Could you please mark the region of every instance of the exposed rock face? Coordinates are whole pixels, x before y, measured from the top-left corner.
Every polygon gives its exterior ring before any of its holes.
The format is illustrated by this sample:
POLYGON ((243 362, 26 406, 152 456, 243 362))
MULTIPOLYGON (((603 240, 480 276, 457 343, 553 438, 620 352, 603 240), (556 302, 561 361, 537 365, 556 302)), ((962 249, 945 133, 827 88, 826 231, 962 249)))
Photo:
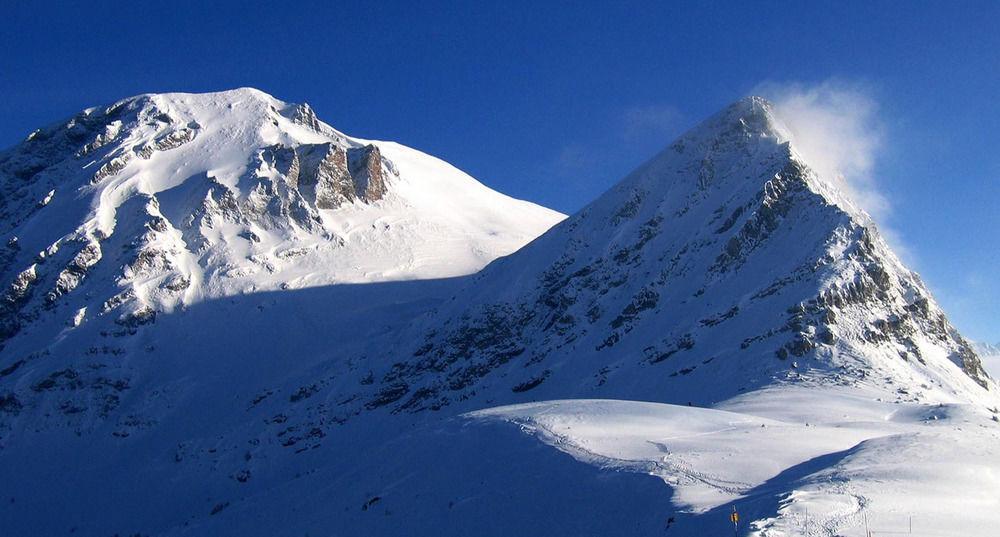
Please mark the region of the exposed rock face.
POLYGON ((349 172, 347 153, 344 148, 333 144, 322 144, 313 146, 303 146, 301 150, 303 157, 303 186, 307 189, 311 186, 313 193, 313 199, 317 209, 335 209, 346 203, 352 203, 356 198, 356 188, 354 179, 349 172))
POLYGON ((18 332, 21 326, 20 311, 24 304, 30 297, 32 285, 38 278, 37 265, 33 264, 18 275, 4 294, 0 306, 0 343, 18 332))
POLYGON ((293 107, 289 116, 294 122, 317 131, 323 130, 321 124, 314 111, 308 103, 303 103, 293 107))
POLYGON ((53 302, 63 295, 75 289, 88 272, 102 257, 102 252, 99 244, 95 241, 89 241, 73 258, 65 269, 58 274, 55 286, 46 297, 48 302, 53 302))
POLYGON ((386 182, 383 162, 380 152, 376 146, 370 144, 362 148, 353 149, 348 152, 348 162, 351 175, 354 180, 355 189, 358 197, 366 202, 372 202, 382 199, 386 192, 386 182))
POLYGON ((360 148, 347 148, 334 144, 318 144, 316 145, 302 145, 295 149, 296 158, 301 164, 298 168, 296 186, 307 199, 312 199, 317 209, 335 209, 345 204, 358 200, 369 203, 381 200, 386 193, 387 175, 380 152, 376 146, 370 145, 360 148))
POLYGON ((280 229, 292 224, 311 233, 321 233, 319 218, 314 209, 305 198, 299 188, 302 181, 301 165, 298 150, 280 145, 263 148, 254 160, 253 171, 248 174, 242 182, 254 185, 242 206, 246 218, 265 229, 280 229))
POLYGON ((135 146, 133 150, 140 158, 147 159, 151 158, 153 154, 158 151, 165 151, 177 148, 193 140, 197 134, 197 132, 200 127, 196 122, 192 122, 185 126, 172 130, 160 135, 153 141, 135 146))

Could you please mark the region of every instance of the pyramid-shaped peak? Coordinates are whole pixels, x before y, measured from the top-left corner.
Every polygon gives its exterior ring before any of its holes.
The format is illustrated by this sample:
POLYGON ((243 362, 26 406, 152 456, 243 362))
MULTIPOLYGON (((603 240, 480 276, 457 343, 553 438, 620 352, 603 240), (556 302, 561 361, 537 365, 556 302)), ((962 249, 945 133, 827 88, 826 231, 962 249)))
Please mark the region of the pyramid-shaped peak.
POLYGON ((724 109, 732 113, 753 117, 764 117, 773 111, 774 104, 763 97, 755 95, 751 95, 741 98, 728 106, 724 109))
POLYGON ((678 201, 710 188, 732 193, 746 189, 745 196, 754 196, 773 175, 788 165, 793 157, 789 144, 791 138, 789 130, 777 119, 773 104, 760 96, 748 96, 732 103, 684 133, 657 155, 638 168, 612 189, 616 192, 639 190, 651 194, 647 199, 678 201))
POLYGON ((729 105, 688 132, 684 137, 698 137, 715 138, 736 133, 741 133, 752 138, 771 138, 781 142, 786 142, 790 140, 790 132, 778 118, 773 104, 761 96, 747 96, 729 105))
POLYGON ((749 95, 740 99, 731 105, 731 107, 742 107, 747 110, 764 110, 773 108, 773 104, 764 97, 756 95, 749 95))
POLYGON ((400 409, 433 408, 464 398, 463 390, 486 391, 477 380, 497 370, 485 383, 498 383, 507 371, 535 370, 508 389, 553 398, 603 396, 618 388, 631 397, 676 397, 675 401, 715 402, 752 388, 788 382, 863 386, 893 394, 898 386, 925 386, 927 400, 946 400, 956 395, 975 402, 991 385, 977 359, 915 274, 904 267, 867 218, 796 153, 773 105, 759 96, 737 100, 697 126, 579 212, 520 251, 491 265, 461 294, 462 300, 441 308, 430 325, 451 327, 414 336, 413 363, 394 368, 373 405, 397 403, 400 409), (446 371, 450 382, 442 383, 426 371, 446 371), (599 378, 592 391, 575 380, 595 377, 599 378), (386 403, 383 394, 392 392, 394 399, 386 403))
POLYGON ((665 149, 619 183, 615 190, 625 190, 638 187, 667 196, 666 186, 673 188, 672 197, 686 196, 677 189, 703 191, 710 187, 732 193, 743 191, 744 195, 755 196, 774 175, 788 166, 796 169, 811 190, 824 197, 826 202, 837 206, 860 222, 870 223, 870 216, 850 198, 850 189, 844 187, 848 184, 829 165, 830 158, 825 158, 825 147, 808 145, 795 135, 790 127, 791 120, 775 104, 760 96, 752 95, 737 100, 682 134, 665 149), (812 148, 804 152, 803 147, 812 148))

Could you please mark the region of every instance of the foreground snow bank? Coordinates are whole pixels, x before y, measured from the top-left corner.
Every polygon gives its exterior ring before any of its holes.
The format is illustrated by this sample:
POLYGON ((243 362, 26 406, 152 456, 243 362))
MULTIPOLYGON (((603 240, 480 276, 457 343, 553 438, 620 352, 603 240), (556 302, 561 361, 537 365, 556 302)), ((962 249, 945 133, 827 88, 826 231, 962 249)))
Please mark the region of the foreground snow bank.
POLYGON ((710 531, 726 521, 733 505, 740 509, 752 535, 863 535, 865 520, 883 530, 907 530, 912 516, 915 535, 990 535, 1000 520, 996 498, 1000 497, 1000 430, 989 411, 957 405, 905 405, 885 403, 835 391, 809 393, 811 414, 825 417, 821 423, 800 421, 803 390, 783 390, 731 402, 725 410, 617 400, 561 400, 500 407, 467 414, 468 419, 512 422, 543 442, 584 462, 605 468, 646 473, 659 477, 673 489, 672 503, 688 516, 678 522, 689 531, 710 531))

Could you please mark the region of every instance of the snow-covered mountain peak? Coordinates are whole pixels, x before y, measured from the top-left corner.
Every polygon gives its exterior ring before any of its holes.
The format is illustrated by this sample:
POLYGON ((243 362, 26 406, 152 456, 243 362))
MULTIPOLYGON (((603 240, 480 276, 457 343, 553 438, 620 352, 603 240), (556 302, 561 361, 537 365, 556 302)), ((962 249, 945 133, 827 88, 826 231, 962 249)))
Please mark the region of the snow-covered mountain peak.
POLYGON ((94 316, 111 314, 127 325, 146 322, 156 314, 208 298, 251 292, 331 284, 446 277, 472 273, 493 259, 516 250, 562 218, 559 213, 494 192, 443 161, 397 144, 352 138, 321 122, 309 105, 285 103, 257 89, 245 88, 221 92, 146 94, 86 110, 65 121, 35 131, 23 143, 0 154, 0 228, 6 248, 0 254, 0 273, 7 288, 1 339, 6 339, 30 320, 55 315, 58 326, 79 324, 94 316))
POLYGON ((713 138, 724 132, 734 132, 742 129, 748 137, 772 138, 782 142, 790 140, 790 132, 777 117, 774 104, 762 96, 750 95, 733 102, 686 133, 682 138, 713 138))
POLYGON ((871 217, 840 190, 841 178, 825 176, 811 165, 808 158, 801 152, 795 136, 776 106, 762 96, 748 96, 733 103, 685 133, 622 182, 619 187, 632 188, 631 182, 643 182, 639 177, 646 177, 643 189, 667 196, 677 196, 681 188, 695 194, 713 189, 733 192, 762 188, 771 177, 753 173, 752 167, 768 162, 790 162, 802 168, 803 179, 811 189, 861 222, 872 225, 871 217), (678 171, 684 183, 655 186, 656 181, 670 181, 678 171), (734 169, 743 170, 743 174, 730 174, 726 172, 734 169), (695 169, 698 173, 683 173, 695 169))
POLYGON ((524 398, 617 397, 710 404, 746 391, 776 384, 851 385, 902 400, 981 401, 994 386, 972 348, 950 324, 917 275, 906 268, 892 252, 868 216, 794 151, 793 141, 767 101, 752 96, 730 106, 687 133, 596 200, 518 252, 491 264, 452 302, 437 309, 415 332, 401 336, 403 348, 416 339, 411 358, 388 366, 370 404, 408 410, 433 408, 478 396, 498 401, 531 390, 524 398))

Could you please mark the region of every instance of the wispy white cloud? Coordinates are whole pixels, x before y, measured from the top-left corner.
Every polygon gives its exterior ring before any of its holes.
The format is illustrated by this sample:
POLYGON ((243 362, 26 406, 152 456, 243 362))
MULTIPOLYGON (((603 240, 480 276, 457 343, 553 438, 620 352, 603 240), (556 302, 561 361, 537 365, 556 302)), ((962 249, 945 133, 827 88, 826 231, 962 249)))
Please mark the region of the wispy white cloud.
POLYGON ((651 104, 653 105, 633 106, 624 109, 622 116, 622 137, 629 142, 644 141, 652 138, 655 143, 666 146, 676 134, 683 122, 683 116, 678 109, 673 106, 664 104, 651 104))
POLYGON ((791 132, 794 147, 821 175, 831 181, 855 203, 879 220, 884 220, 892 210, 889 201, 881 191, 873 175, 875 164, 884 145, 884 127, 879 115, 879 106, 870 88, 861 84, 830 80, 818 84, 784 83, 767 82, 758 86, 755 91, 769 99, 774 105, 778 116, 791 132))
POLYGON ((611 173, 616 175, 590 178, 590 182, 603 183, 616 180, 629 171, 629 167, 638 164, 670 143, 684 125, 683 116, 676 107, 665 104, 645 104, 610 110, 602 114, 605 118, 603 128, 596 128, 560 147, 552 162, 552 168, 561 176, 572 176, 606 174, 611 173))
POLYGON ((591 168, 599 162, 600 153, 596 148, 587 146, 579 143, 570 143, 561 148, 555 160, 555 167, 557 172, 561 174, 574 174, 591 168))

